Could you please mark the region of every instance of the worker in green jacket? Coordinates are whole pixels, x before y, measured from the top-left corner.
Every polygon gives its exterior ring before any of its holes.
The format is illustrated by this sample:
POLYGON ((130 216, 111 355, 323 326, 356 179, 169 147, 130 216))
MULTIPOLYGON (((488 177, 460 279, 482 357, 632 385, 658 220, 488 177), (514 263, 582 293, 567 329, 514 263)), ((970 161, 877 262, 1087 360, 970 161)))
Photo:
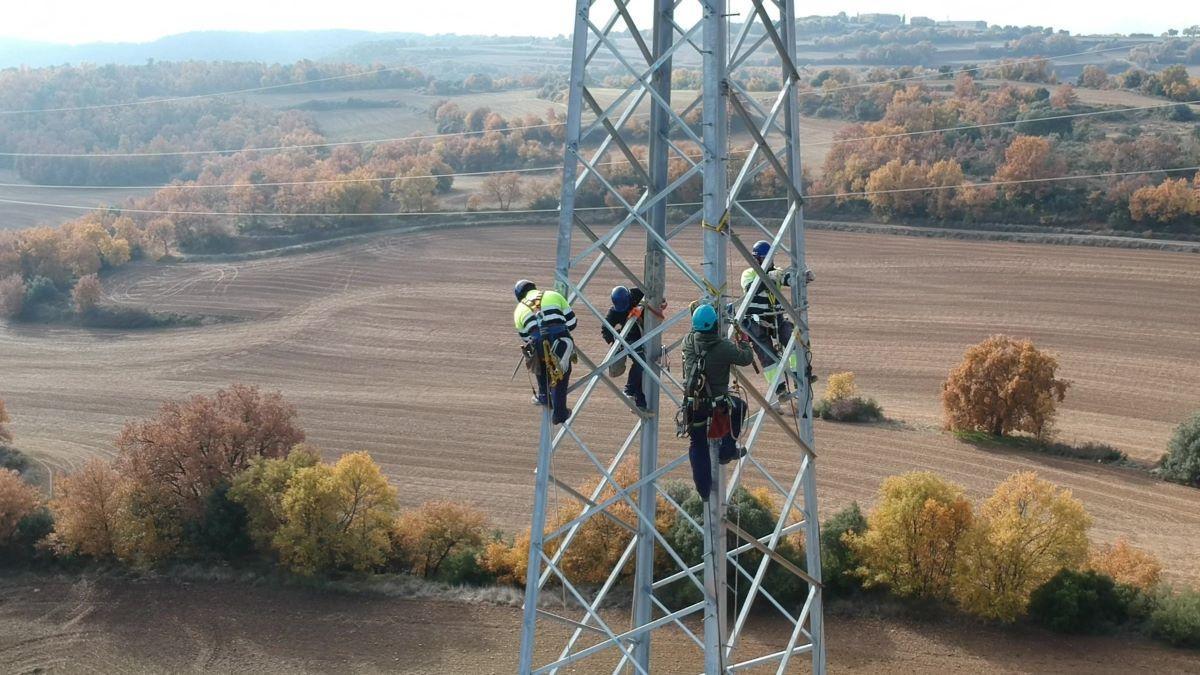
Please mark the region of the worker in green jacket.
POLYGON ((737 445, 737 439, 746 410, 746 402, 728 392, 731 366, 749 366, 755 357, 747 336, 739 332, 736 343, 720 336, 717 312, 711 304, 701 304, 694 311, 692 317, 692 330, 685 338, 683 344, 684 373, 687 384, 686 400, 688 429, 690 441, 689 454, 695 486, 703 499, 707 500, 711 486, 711 465, 709 453, 710 423, 715 415, 728 414, 729 428, 720 438, 719 463, 726 464, 745 455, 745 450, 737 445), (702 364, 703 373, 697 372, 702 364))

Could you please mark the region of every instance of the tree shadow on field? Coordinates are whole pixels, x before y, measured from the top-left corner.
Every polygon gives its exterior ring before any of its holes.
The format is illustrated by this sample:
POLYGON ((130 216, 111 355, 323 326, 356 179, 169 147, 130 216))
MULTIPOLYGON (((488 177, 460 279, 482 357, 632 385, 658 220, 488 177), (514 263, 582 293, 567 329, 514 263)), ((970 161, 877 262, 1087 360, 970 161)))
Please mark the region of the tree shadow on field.
POLYGON ((978 435, 960 435, 948 433, 949 437, 989 455, 1018 458, 1046 468, 1078 475, 1120 481, 1130 487, 1144 487, 1169 484, 1149 472, 1150 467, 1142 463, 1127 459, 1117 460, 1104 460, 1057 454, 1038 449, 1033 444, 1022 439, 1000 438, 978 435))

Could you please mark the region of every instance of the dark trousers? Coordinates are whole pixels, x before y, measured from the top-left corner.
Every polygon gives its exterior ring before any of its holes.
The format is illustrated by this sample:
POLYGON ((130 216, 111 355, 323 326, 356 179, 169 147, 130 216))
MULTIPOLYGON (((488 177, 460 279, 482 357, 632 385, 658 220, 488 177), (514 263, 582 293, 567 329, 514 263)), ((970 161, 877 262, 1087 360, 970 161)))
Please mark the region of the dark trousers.
MULTIPOLYGON (((535 359, 535 369, 538 386, 538 396, 540 401, 548 401, 551 408, 554 424, 562 424, 569 418, 571 411, 567 405, 567 393, 571 371, 571 364, 566 358, 568 350, 573 346, 569 342, 569 338, 561 338, 554 341, 551 348, 553 352, 560 360, 560 366, 563 370, 563 376, 556 385, 550 387, 548 374, 540 350, 539 358, 535 359), (550 390, 548 397, 546 392, 550 390)), ((537 342, 537 349, 542 350, 541 343, 537 342)))
MULTIPOLYGON (((711 464, 709 452, 708 425, 708 415, 694 417, 689 433, 690 439, 689 456, 694 483, 702 499, 707 499, 712 486, 711 464)), ((731 405, 729 409, 731 432, 721 438, 718 456, 720 461, 727 461, 737 458, 738 454, 736 438, 740 436, 742 422, 745 416, 746 404, 742 399, 730 396, 731 405)))
POLYGON ((752 345, 761 365, 765 369, 778 363, 780 358, 780 352, 786 345, 786 341, 790 339, 794 325, 781 315, 766 319, 761 323, 756 323, 748 320, 743 323, 743 327, 752 339, 752 345))
MULTIPOLYGON (((629 357, 629 368, 627 380, 624 390, 625 393, 634 399, 636 405, 641 408, 645 408, 647 404, 644 393, 643 380, 643 374, 644 370, 642 366, 636 359, 629 357)), ((637 351, 638 356, 644 359, 645 355, 641 350, 637 351)))

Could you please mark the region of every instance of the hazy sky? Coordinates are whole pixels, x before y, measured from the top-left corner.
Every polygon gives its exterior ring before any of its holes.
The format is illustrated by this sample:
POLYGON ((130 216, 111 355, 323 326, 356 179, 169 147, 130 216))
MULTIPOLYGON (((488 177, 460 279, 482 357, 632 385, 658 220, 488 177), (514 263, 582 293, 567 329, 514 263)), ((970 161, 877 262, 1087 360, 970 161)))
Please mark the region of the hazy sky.
MULTIPOLYGON (((193 30, 247 30, 252 31, 335 28, 432 33, 551 35, 569 33, 574 0, 444 0, 436 3, 414 0, 271 0, 209 0, 182 2, 167 0, 8 0, 0 24, 0 36, 67 43, 141 41, 193 30)), ((1067 0, 1008 0, 1004 2, 965 2, 949 0, 808 0, 798 5, 800 14, 879 12, 929 16, 936 19, 985 20, 991 23, 1053 26, 1077 33, 1136 32, 1160 33, 1166 29, 1200 23, 1200 4, 1194 0, 1158 0, 1150 3, 1067 0)), ((634 5, 648 5, 647 0, 635 0, 634 5)))

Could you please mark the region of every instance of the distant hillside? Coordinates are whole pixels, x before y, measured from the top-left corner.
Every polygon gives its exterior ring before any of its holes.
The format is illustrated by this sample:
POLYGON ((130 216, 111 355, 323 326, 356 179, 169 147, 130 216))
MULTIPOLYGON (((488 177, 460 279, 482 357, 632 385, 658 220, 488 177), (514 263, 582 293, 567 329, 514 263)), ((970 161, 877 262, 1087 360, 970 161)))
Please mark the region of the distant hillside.
POLYGON ((83 63, 137 65, 152 59, 162 61, 253 61, 271 63, 290 63, 304 59, 321 59, 332 53, 366 41, 397 40, 422 37, 415 34, 343 30, 316 30, 312 31, 284 31, 260 33, 225 31, 198 31, 169 36, 147 43, 93 43, 76 46, 0 38, 0 67, 29 66, 33 67, 83 63))

